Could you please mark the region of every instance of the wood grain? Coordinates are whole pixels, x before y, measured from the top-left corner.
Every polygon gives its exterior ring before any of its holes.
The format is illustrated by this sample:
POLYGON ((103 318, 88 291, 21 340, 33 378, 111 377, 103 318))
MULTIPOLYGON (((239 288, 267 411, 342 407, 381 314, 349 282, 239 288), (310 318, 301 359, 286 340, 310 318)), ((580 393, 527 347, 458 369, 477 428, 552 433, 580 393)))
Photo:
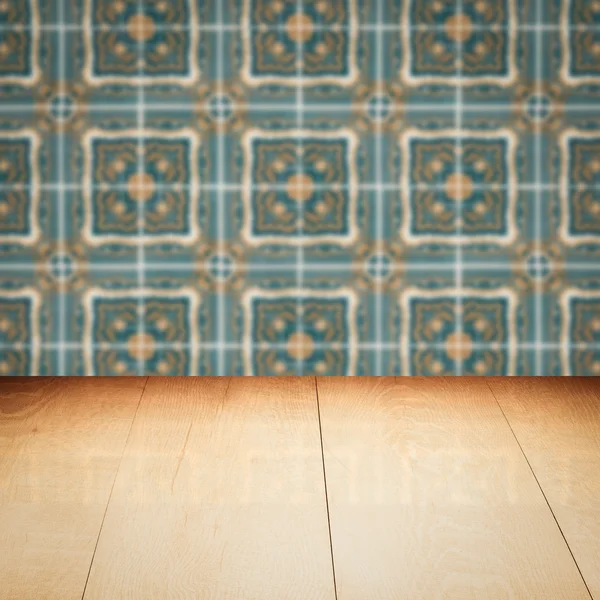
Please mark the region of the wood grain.
POLYGON ((594 598, 600 600, 600 378, 492 378, 489 384, 513 429, 536 475, 594 598))
POLYGON ((589 597, 574 562, 538 486, 504 418, 485 381, 473 379, 385 379, 318 378, 318 384, 333 550, 339 600, 386 600, 431 598, 482 599, 585 599, 589 597))
POLYGON ((334 595, 314 378, 150 379, 136 418, 107 513, 85 596, 86 600, 112 598, 194 598, 227 600, 333 599, 334 595))
POLYGON ((145 383, 145 378, 95 379, 22 378, 0 380, 0 596, 3 600, 56 599, 65 600, 81 598, 102 520, 128 433, 145 383))

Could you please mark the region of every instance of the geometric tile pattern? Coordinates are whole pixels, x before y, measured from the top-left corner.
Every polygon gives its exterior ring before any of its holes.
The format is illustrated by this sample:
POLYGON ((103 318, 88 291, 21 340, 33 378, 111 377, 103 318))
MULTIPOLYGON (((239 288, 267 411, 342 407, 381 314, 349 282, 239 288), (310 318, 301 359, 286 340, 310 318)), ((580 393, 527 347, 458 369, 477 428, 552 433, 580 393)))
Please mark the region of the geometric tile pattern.
POLYGON ((599 375, 600 366, 600 1, 581 0, 537 2, 510 0, 229 0, 220 3, 197 0, 3 0, 0 4, 0 374, 403 375, 599 375))
POLYGON ((89 293, 86 315, 86 345, 90 350, 87 357, 89 371, 102 375, 134 375, 139 369, 148 374, 165 375, 184 375, 189 373, 196 353, 192 350, 198 343, 194 319, 197 308, 195 295, 184 291, 169 295, 149 293, 89 293))
POLYGON ((425 294, 421 291, 406 294, 403 321, 409 329, 403 333, 406 345, 404 354, 406 372, 415 372, 426 375, 452 375, 458 363, 465 375, 506 375, 514 371, 514 352, 515 348, 513 304, 509 291, 498 290, 491 293, 479 292, 469 296, 466 290, 460 293, 461 304, 457 305, 456 296, 448 296, 444 291, 425 294))
POLYGON ((37 209, 39 191, 36 179, 37 173, 35 162, 37 157, 38 137, 34 132, 23 130, 4 134, 0 138, 0 183, 2 187, 0 191, 0 213, 3 217, 0 223, 0 238, 4 241, 18 241, 24 244, 35 242, 38 232, 38 227, 34 217, 37 209))
POLYGON ((260 244, 267 242, 298 243, 330 240, 335 243, 347 244, 352 242, 356 233, 355 219, 356 189, 356 161, 355 157, 356 137, 350 131, 320 132, 300 132, 293 130, 275 134, 267 131, 250 132, 245 144, 244 163, 246 167, 243 185, 246 192, 245 214, 247 219, 246 230, 249 243, 260 244))
POLYGON ((356 35, 356 3, 340 0, 326 2, 319 0, 306 0, 299 12, 297 3, 265 0, 251 0, 245 4, 242 27, 252 33, 245 37, 244 51, 245 59, 243 78, 250 86, 271 82, 289 84, 298 79, 300 86, 327 82, 339 85, 351 85, 356 79, 357 74, 355 45, 356 35))
POLYGON ((190 84, 195 82, 198 74, 197 59, 197 29, 188 25, 195 22, 195 3, 182 0, 167 2, 163 0, 153 0, 140 4, 135 0, 120 0, 113 2, 94 0, 86 3, 84 25, 89 33, 86 37, 86 75, 90 85, 101 85, 107 82, 127 82, 133 75, 145 82, 174 81, 180 84, 190 84))
POLYGON ((456 232, 460 223, 463 234, 474 240, 485 238, 499 243, 512 241, 516 235, 514 218, 516 190, 515 175, 514 137, 509 131, 492 133, 470 132, 464 131, 458 132, 443 131, 434 133, 412 132, 401 136, 404 176, 402 181, 405 192, 405 214, 412 216, 405 223, 405 235, 407 241, 418 244, 426 240, 444 242, 457 241, 456 232))
POLYGON ((246 343, 250 348, 246 355, 247 371, 259 375, 292 375, 300 366, 306 375, 342 375, 353 371, 356 343, 353 324, 355 320, 352 294, 341 290, 331 293, 322 292, 308 293, 302 290, 293 290, 284 294, 251 291, 246 299, 246 318, 247 328, 245 334, 246 343))
POLYGON ((0 77, 4 82, 25 85, 30 85, 36 82, 40 74, 37 59, 39 49, 36 31, 39 26, 37 0, 24 0, 20 2, 4 2, 0 8, 0 22, 2 29, 0 36, 0 77))
POLYGON ((514 26, 515 0, 501 0, 491 3, 474 0, 465 0, 462 5, 452 0, 440 0, 432 2, 417 1, 405 3, 404 21, 413 34, 404 37, 405 58, 404 75, 410 83, 425 82, 445 83, 453 77, 455 84, 466 85, 488 81, 495 84, 510 85, 515 79, 515 45, 514 26), (456 72, 458 65, 462 69, 459 77, 456 72))
POLYGON ((180 242, 197 240, 197 228, 195 224, 196 195, 198 188, 195 140, 193 133, 182 134, 178 132, 166 133, 145 131, 142 137, 135 137, 136 131, 108 134, 104 132, 89 132, 84 148, 86 169, 84 177, 87 195, 86 200, 90 243, 103 243, 109 238, 134 243, 170 238, 180 242))
POLYGON ((600 341, 600 293, 581 294, 570 290, 564 294, 565 310, 568 315, 565 325, 565 337, 574 348, 572 352, 564 352, 565 367, 574 375, 600 375, 600 349, 598 345, 600 341))

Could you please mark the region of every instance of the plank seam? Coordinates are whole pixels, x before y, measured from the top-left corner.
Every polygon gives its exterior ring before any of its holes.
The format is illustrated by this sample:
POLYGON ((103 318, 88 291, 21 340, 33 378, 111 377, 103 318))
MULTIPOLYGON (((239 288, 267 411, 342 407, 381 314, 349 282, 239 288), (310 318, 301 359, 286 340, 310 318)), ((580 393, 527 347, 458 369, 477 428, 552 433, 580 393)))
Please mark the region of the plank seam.
POLYGON ((150 377, 147 377, 140 395, 129 429, 123 448, 111 487, 111 488, 96 541, 84 587, 81 598, 81 600, 84 600, 91 571, 104 524, 108 509, 112 496, 117 477, 119 472, 123 457, 129 441, 134 422, 137 416, 138 411, 150 377))
POLYGON ((552 515, 560 533, 567 547, 587 591, 590 599, 594 600, 590 590, 580 568, 557 518, 545 493, 526 454, 500 403, 488 381, 486 383, 504 418, 516 442, 520 449, 535 480, 552 515))
POLYGON ((324 485, 326 505, 328 529, 330 550, 332 569, 334 592, 335 600, 338 600, 335 566, 333 550, 330 515, 327 484, 326 477, 326 472, 324 454, 324 450, 322 430, 319 397, 317 376, 315 379, 315 391, 316 395, 319 430, 321 451, 323 472, 324 485))

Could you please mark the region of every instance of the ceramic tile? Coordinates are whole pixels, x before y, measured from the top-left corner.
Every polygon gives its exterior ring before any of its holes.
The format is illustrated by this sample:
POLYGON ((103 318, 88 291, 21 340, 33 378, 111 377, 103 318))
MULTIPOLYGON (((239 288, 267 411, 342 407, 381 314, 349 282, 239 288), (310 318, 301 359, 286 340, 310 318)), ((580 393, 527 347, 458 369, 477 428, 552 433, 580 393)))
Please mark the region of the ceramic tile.
POLYGON ((600 374, 600 2, 585 0, 223 0, 3 0, 0 4, 0 374, 191 374, 456 375, 600 374))

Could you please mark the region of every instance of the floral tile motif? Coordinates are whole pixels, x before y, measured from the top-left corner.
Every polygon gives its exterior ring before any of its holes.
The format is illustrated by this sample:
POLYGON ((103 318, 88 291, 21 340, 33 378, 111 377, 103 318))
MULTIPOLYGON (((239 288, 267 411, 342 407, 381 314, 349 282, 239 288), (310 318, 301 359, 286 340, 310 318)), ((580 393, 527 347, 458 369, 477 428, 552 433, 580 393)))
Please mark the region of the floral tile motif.
POLYGON ((23 131, 11 133, 0 132, 0 241, 16 241, 26 244, 34 243, 38 237, 37 210, 39 190, 37 183, 38 171, 36 167, 39 143, 38 136, 32 131, 23 131))
POLYGON ((354 302, 352 295, 348 293, 311 294, 297 290, 278 293, 250 292, 246 299, 246 345, 251 347, 245 352, 246 372, 257 375, 284 375, 300 372, 306 375, 345 375, 353 372, 354 352, 352 347, 355 343, 354 302))
POLYGON ((514 3, 510 0, 491 1, 487 0, 463 0, 460 13, 458 3, 453 0, 437 0, 430 2, 419 0, 406 0, 403 21, 409 30, 404 43, 405 60, 402 77, 409 84, 428 82, 463 84, 479 83, 485 81, 499 85, 508 85, 513 82, 515 73, 514 21, 516 17, 514 3))
POLYGON ((198 40, 198 28, 195 24, 195 3, 191 0, 146 0, 140 4, 137 0, 87 0, 85 22, 88 32, 86 53, 87 57, 86 75, 90 85, 100 85, 108 81, 126 83, 135 76, 145 83, 175 80, 179 83, 192 84, 198 77, 198 66, 195 59, 198 40))
POLYGON ((88 234, 90 243, 103 243, 109 238, 138 244, 140 238, 154 240, 175 236, 179 242, 193 242, 198 236, 195 202, 198 185, 196 136, 183 132, 169 134, 145 130, 142 138, 136 137, 136 131, 113 133, 94 131, 89 134, 86 143, 86 173, 88 234))
POLYGON ((564 133, 562 148, 563 154, 563 188, 562 193, 564 218, 562 231, 566 244, 579 243, 583 241, 594 242, 600 245, 600 134, 571 130, 564 133))
POLYGON ((189 375, 195 368, 195 347, 198 341, 196 332, 197 298, 193 293, 180 292, 170 294, 112 294, 91 292, 88 297, 89 309, 86 337, 93 349, 87 357, 89 372, 99 375, 122 375, 144 373, 160 375, 189 375))
POLYGON ((0 296, 0 365, 0 376, 9 375, 36 375, 38 367, 38 351, 34 343, 38 337, 39 321, 38 323, 39 298, 34 290, 23 290, 17 293, 2 292, 0 296))
POLYGON ((245 37, 245 65, 243 70, 245 82, 250 86, 270 82, 275 82, 293 86, 320 83, 330 83, 350 86, 356 79, 356 25, 355 4, 350 0, 306 0, 300 3, 283 0, 244 0, 243 28, 245 37))
POLYGON ((403 299, 404 303, 403 312, 407 329, 405 338, 410 347, 404 349, 405 365, 405 374, 418 375, 451 375, 456 373, 458 364, 462 373, 466 375, 505 375, 514 372, 514 353, 515 335, 513 330, 513 302, 510 292, 484 294, 480 291, 470 296, 466 291, 449 295, 443 292, 425 294, 421 291, 416 294, 408 293, 403 299), (460 310, 462 327, 456 327, 460 310))
POLYGON ((600 83, 600 4, 595 0, 563 0, 563 50, 564 54, 563 71, 563 77, 568 84, 587 82, 600 83))
POLYGON ((471 241, 475 239, 486 239, 505 244, 514 239, 515 231, 514 221, 516 190, 514 140, 510 131, 485 133, 460 131, 428 133, 424 132, 409 132, 402 135, 401 143, 404 161, 401 187, 405 198, 404 212, 412 218, 405 220, 403 235, 408 243, 421 243, 425 240, 438 241, 452 241, 459 231, 471 241))
POLYGON ((600 376, 600 292, 583 293, 579 291, 569 290, 563 294, 563 304, 566 317, 564 323, 564 337, 565 349, 563 353, 563 366, 565 374, 584 376, 600 376), (572 353, 565 350, 569 346, 576 346, 572 353))
POLYGON ((272 132, 249 132, 244 145, 245 153, 244 188, 246 192, 246 215, 245 233, 249 243, 258 244, 273 241, 288 243, 327 241, 349 244, 355 236, 356 186, 356 138, 350 131, 325 132, 319 131, 312 132, 306 131, 272 132))
POLYGON ((34 84, 37 80, 39 75, 38 54, 38 40, 35 33, 39 20, 37 0, 4 0, 0 5, 0 84, 11 83, 26 85, 34 84))

